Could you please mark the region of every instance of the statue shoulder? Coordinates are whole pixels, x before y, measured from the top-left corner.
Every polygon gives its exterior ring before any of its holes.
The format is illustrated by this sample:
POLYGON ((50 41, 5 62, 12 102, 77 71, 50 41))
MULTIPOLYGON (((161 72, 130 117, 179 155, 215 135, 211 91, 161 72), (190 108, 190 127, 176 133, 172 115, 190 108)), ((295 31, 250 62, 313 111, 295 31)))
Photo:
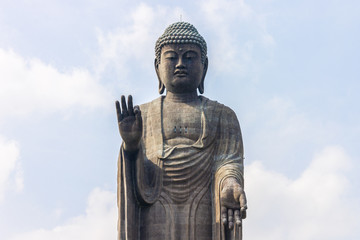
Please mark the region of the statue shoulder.
POLYGON ((224 117, 236 120, 237 122, 237 118, 236 114, 230 107, 223 105, 223 108, 222 113, 223 117, 224 117))
POLYGON ((205 101, 205 109, 208 111, 212 111, 217 112, 220 116, 222 118, 228 119, 232 119, 237 121, 237 117, 235 112, 229 107, 223 104, 213 100, 211 100, 201 95, 202 101, 205 101))
POLYGON ((139 106, 142 114, 143 116, 147 114, 148 111, 152 108, 156 108, 160 109, 161 101, 162 103, 161 99, 162 101, 163 96, 161 96, 149 102, 142 104, 139 106))

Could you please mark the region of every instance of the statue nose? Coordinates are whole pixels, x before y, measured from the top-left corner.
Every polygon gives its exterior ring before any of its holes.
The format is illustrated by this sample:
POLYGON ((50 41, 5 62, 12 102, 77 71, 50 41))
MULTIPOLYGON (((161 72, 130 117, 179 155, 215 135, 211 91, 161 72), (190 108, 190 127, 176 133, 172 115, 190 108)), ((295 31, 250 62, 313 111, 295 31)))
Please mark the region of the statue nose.
POLYGON ((183 60, 180 56, 176 65, 176 68, 185 68, 185 65, 183 64, 183 60))

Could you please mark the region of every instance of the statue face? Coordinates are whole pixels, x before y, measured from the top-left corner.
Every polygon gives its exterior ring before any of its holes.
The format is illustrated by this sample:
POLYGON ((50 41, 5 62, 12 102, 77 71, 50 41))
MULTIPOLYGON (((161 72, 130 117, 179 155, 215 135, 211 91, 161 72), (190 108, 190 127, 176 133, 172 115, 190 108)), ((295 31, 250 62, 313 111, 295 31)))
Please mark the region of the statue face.
POLYGON ((156 70, 159 80, 162 81, 168 91, 175 93, 187 93, 195 91, 203 80, 205 76, 207 67, 207 58, 204 64, 202 63, 201 58, 201 52, 200 47, 194 44, 168 44, 163 47, 161 51, 161 59, 160 64, 156 65, 156 70))

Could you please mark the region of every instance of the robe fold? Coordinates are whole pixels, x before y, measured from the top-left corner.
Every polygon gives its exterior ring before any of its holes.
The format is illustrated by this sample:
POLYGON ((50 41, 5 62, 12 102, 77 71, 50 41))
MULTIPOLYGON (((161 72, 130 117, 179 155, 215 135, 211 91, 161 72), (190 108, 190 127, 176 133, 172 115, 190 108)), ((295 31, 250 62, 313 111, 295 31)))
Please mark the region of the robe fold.
POLYGON ((228 177, 235 177, 243 188, 244 184, 243 175, 243 143, 239 124, 235 114, 230 108, 201 96, 201 131, 199 139, 191 145, 181 144, 173 146, 165 143, 163 139, 163 122, 167 120, 163 113, 163 96, 148 103, 140 106, 143 122, 143 133, 140 150, 136 154, 128 155, 121 147, 118 164, 118 240, 153 240, 157 239, 176 240, 219 240, 242 239, 242 230, 240 226, 231 231, 225 229, 221 222, 220 192, 223 181, 228 177))

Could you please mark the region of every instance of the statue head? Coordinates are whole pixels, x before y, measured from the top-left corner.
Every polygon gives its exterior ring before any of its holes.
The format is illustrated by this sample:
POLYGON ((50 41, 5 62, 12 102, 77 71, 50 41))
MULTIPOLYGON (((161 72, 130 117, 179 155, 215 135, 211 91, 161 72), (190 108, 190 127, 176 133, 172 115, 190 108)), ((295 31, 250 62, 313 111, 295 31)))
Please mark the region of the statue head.
POLYGON ((168 26, 162 36, 160 36, 156 43, 155 50, 155 68, 159 81, 159 92, 161 95, 166 87, 168 91, 182 93, 192 91, 198 89, 201 94, 204 92, 204 81, 208 64, 206 43, 202 36, 198 32, 196 28, 192 24, 183 22, 172 23, 169 27, 168 26))

